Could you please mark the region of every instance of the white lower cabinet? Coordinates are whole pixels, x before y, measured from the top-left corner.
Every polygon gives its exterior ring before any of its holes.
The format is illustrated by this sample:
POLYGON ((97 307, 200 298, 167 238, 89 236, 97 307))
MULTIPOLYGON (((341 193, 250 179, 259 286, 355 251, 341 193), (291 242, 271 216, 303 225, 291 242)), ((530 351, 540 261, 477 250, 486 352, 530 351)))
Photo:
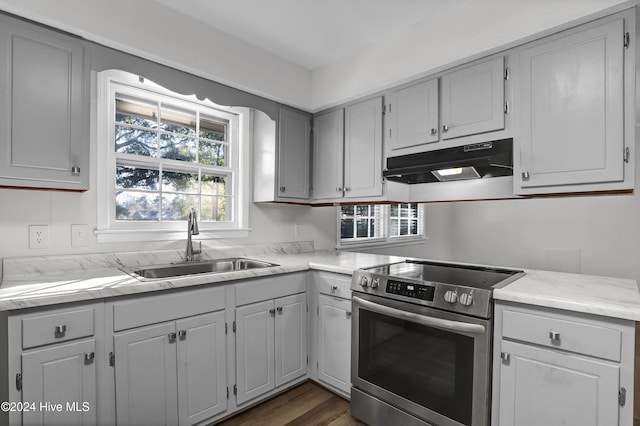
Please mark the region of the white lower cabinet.
POLYGON ((116 407, 118 424, 133 425, 151 425, 170 424, 189 425, 198 423, 225 411, 227 406, 226 391, 226 376, 224 311, 220 311, 119 333, 115 337, 115 347, 116 407))
POLYGON ((496 328, 495 332, 492 425, 513 426, 561 425, 572 426, 631 426, 633 422, 633 392, 634 322, 522 305, 496 303, 496 328))
POLYGON ((318 371, 318 380, 349 394, 351 385, 350 376, 351 321, 351 300, 319 294, 319 322, 318 371))
POLYGON ((237 404, 242 404, 268 392, 290 381, 303 376, 307 373, 307 325, 306 293, 302 293, 237 307, 236 312, 236 336, 237 404))

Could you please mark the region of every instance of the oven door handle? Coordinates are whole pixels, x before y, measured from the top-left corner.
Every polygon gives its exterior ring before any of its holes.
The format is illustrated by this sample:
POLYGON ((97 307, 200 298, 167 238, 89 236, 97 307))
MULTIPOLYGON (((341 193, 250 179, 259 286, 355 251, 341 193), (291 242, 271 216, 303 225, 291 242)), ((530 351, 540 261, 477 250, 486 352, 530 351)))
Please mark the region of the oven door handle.
POLYGON ((450 331, 474 334, 484 334, 486 329, 483 325, 447 320, 404 311, 389 307, 365 300, 356 296, 352 298, 354 303, 362 306, 374 312, 415 323, 450 331))

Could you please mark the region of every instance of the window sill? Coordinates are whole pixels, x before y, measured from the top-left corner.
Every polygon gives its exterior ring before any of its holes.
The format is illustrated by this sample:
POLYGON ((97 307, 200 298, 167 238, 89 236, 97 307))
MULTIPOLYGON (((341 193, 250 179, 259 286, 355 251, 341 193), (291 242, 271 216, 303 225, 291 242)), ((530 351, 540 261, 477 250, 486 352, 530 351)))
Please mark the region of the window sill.
MULTIPOLYGON (((160 230, 156 229, 140 230, 121 230, 94 230, 98 243, 138 242, 155 241, 176 241, 186 239, 187 235, 186 230, 160 230)), ((242 229, 224 229, 208 230, 200 229, 200 233, 193 240, 202 240, 228 238, 239 238, 248 237, 251 230, 250 228, 244 228, 242 229)))
POLYGON ((424 236, 417 236, 415 237, 410 237, 368 241, 341 243, 339 241, 335 248, 339 250, 348 251, 355 251, 361 249, 384 248, 420 244, 424 243, 428 239, 424 236))

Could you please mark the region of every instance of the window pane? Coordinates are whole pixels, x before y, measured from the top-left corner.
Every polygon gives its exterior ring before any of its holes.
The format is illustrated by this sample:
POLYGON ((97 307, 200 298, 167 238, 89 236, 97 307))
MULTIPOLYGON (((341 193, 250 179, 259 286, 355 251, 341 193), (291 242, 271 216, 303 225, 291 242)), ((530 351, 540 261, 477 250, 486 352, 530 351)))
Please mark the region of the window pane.
POLYGON ((157 129, 157 104, 154 102, 149 102, 139 99, 125 99, 123 98, 116 98, 116 122, 125 124, 153 129, 157 129))
POLYGON ((152 131, 146 131, 125 126, 115 125, 115 140, 114 148, 115 152, 151 157, 155 157, 157 153, 157 134, 152 131))
POLYGON ((185 136, 195 137, 196 133, 196 112, 185 110, 164 104, 162 104, 161 107, 160 128, 165 131, 185 136))
POLYGON ((364 237, 368 237, 368 222, 370 222, 366 219, 359 219, 358 221, 357 219, 357 224, 356 237, 360 238, 364 237))
POLYGON ((390 216, 393 217, 398 217, 398 204, 394 204, 390 205, 390 216))
POLYGON ((398 219, 391 219, 390 222, 390 236, 398 236, 398 219))
POLYGON ((227 126, 226 124, 211 118, 203 117, 200 122, 200 128, 199 137, 202 138, 208 139, 212 141, 226 141, 226 132, 227 126))
POLYGON ((160 139, 160 154, 162 158, 193 162, 196 160, 196 140, 194 139, 174 134, 161 134, 160 139))
POLYGON ((354 214, 354 207, 352 206, 341 206, 341 211, 342 215, 353 216, 354 214))
POLYGON ((232 221, 231 202, 227 200, 227 197, 207 197, 203 196, 201 200, 201 211, 200 213, 202 221, 232 221))
POLYGON ((198 209, 198 197, 194 195, 178 194, 165 194, 162 198, 162 219, 167 221, 180 220, 187 220, 189 209, 192 208, 198 209))
POLYGON ((217 143, 210 141, 201 139, 199 143, 199 163, 208 165, 212 165, 224 167, 228 165, 228 145, 223 143, 217 143))
POLYGON ((116 220, 139 221, 158 221, 159 197, 157 193, 148 194, 136 192, 124 191, 120 191, 116 193, 116 220))
POLYGON ((159 175, 159 171, 157 170, 148 169, 124 166, 116 166, 116 188, 129 189, 158 190, 159 175))
POLYGON ((400 206, 399 204, 400 210, 400 216, 403 217, 408 217, 408 204, 401 204, 400 206))
POLYGON ((410 227, 410 231, 411 235, 417 235, 418 233, 418 222, 414 220, 415 221, 411 221, 410 227))
POLYGON ((415 218, 419 217, 418 216, 418 205, 416 204, 411 204, 409 205, 410 209, 410 217, 415 218))
POLYGON ((354 220, 351 218, 343 219, 345 218, 341 219, 341 238, 343 239, 350 238, 354 238, 354 220))
POLYGON ((356 206, 356 210, 357 210, 356 214, 360 216, 369 216, 369 206, 365 205, 363 206, 356 206))
POLYGON ((193 173, 181 172, 163 171, 162 182, 162 191, 168 191, 185 192, 198 193, 198 173, 193 173))
POLYGON ((230 195, 227 191, 226 184, 226 176, 202 175, 202 179, 201 190, 203 194, 220 195, 230 195))
POLYGON ((408 220, 405 219, 401 219, 400 222, 400 226, 399 235, 408 235, 408 220))

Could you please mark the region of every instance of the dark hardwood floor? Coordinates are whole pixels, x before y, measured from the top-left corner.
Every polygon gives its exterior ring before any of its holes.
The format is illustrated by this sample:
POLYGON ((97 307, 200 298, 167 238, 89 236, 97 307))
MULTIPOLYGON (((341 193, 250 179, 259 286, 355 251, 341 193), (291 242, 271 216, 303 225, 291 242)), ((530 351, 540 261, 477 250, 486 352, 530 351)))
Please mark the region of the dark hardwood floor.
POLYGON ((290 390, 218 424, 220 426, 243 426, 247 425, 284 426, 306 425, 325 426, 365 425, 365 424, 353 418, 350 414, 348 401, 330 392, 313 382, 308 381, 290 390))

